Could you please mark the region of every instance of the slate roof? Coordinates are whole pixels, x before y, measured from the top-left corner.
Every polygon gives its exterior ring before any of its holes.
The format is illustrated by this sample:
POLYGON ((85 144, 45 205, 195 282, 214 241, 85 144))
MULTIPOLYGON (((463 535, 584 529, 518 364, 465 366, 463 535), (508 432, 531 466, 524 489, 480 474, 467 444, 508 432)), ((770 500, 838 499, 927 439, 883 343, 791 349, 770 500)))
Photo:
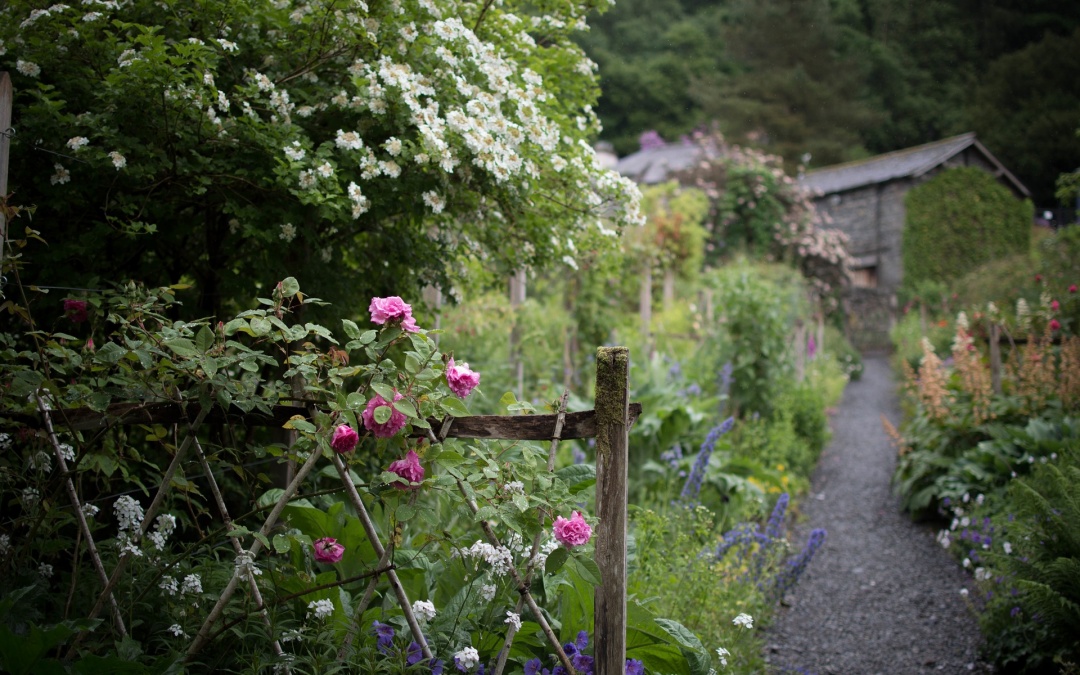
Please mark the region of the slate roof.
POLYGON ((966 133, 958 136, 865 159, 813 170, 800 177, 799 182, 803 187, 826 195, 901 178, 919 177, 972 146, 997 168, 997 174, 1019 194, 1030 198, 1029 190, 995 158, 976 138, 974 133, 966 133))
POLYGON ((702 156, 703 151, 700 146, 692 144, 673 143, 661 147, 642 150, 619 159, 615 167, 618 172, 640 184, 655 184, 667 180, 672 173, 687 169, 702 156))

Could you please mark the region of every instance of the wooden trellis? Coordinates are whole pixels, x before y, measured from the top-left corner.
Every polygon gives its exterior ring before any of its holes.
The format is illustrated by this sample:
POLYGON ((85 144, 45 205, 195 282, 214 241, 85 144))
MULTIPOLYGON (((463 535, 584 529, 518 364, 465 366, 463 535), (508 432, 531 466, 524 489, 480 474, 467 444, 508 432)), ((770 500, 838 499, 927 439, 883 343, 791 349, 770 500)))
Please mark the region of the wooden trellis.
MULTIPOLYGON (((629 352, 624 346, 598 349, 594 411, 566 413, 564 393, 558 414, 545 415, 448 417, 444 420, 428 419, 430 427, 423 435, 434 444, 449 438, 507 440, 550 440, 547 468, 552 473, 558 444, 561 440, 596 438, 596 508, 600 521, 595 536, 595 557, 602 581, 595 591, 594 614, 595 669, 598 675, 622 675, 626 666, 626 554, 628 430, 641 411, 641 405, 628 403, 629 352)), ((192 449, 209 483, 214 502, 228 531, 232 531, 232 521, 218 485, 196 435, 202 425, 211 420, 238 420, 248 425, 279 427, 296 414, 311 419, 315 410, 293 406, 275 406, 269 415, 164 403, 112 405, 105 415, 87 410, 50 410, 43 399, 37 398, 40 420, 22 416, 24 424, 43 423, 67 487, 67 492, 103 587, 89 616, 95 619, 108 604, 116 630, 122 635, 128 634, 112 592, 131 556, 123 552, 110 576, 103 566, 54 430, 58 425, 73 430, 102 429, 112 425, 175 424, 186 427, 186 432, 140 525, 140 538, 146 535, 170 489, 173 475, 192 449)), ((242 584, 248 587, 257 611, 269 629, 271 621, 251 567, 285 508, 323 453, 314 448, 288 483, 248 548, 243 548, 238 537, 229 536, 236 558, 234 573, 187 649, 188 663, 224 629, 214 630, 231 598, 242 584)), ((363 613, 372 600, 380 577, 385 577, 394 592, 414 639, 427 659, 434 658, 391 561, 392 548, 382 544, 367 509, 340 456, 331 458, 347 495, 379 560, 371 572, 366 589, 353 611, 355 617, 338 652, 338 660, 347 660, 363 613)), ((525 575, 512 565, 509 572, 519 595, 516 614, 528 607, 568 673, 575 672, 558 639, 534 600, 529 587, 541 536, 535 536, 525 575)), ((516 630, 511 626, 497 660, 496 674, 503 671, 516 630)), ((460 478, 456 485, 474 515, 480 509, 460 478)), ((488 522, 479 522, 490 545, 502 545, 488 522)), ((272 646, 279 657, 285 653, 276 639, 272 646)), ((69 653, 71 657, 84 634, 79 635, 69 653)))

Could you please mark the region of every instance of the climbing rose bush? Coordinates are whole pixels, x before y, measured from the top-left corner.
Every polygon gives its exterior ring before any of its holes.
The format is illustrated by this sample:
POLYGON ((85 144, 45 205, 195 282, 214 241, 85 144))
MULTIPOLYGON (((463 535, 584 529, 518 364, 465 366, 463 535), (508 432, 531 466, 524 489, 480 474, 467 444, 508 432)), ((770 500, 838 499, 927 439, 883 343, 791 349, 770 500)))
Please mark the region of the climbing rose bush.
POLYGON ((359 440, 359 435, 351 426, 344 424, 335 427, 331 440, 331 447, 338 453, 348 453, 354 450, 359 440))
MULTIPOLYGON (((387 470, 400 476, 411 483, 421 483, 424 479, 425 471, 421 464, 418 456, 414 450, 410 449, 404 458, 391 463, 387 470)), ((403 489, 410 489, 412 486, 395 483, 395 487, 403 489)))

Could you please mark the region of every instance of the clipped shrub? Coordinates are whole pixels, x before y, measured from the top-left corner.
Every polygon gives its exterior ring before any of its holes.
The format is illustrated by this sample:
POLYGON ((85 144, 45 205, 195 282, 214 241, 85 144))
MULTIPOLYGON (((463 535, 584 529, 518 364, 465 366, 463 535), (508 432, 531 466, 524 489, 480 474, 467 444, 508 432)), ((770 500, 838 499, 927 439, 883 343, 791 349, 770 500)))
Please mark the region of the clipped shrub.
POLYGON ((1010 191, 983 170, 965 167, 947 170, 926 183, 911 190, 905 199, 906 219, 903 235, 903 258, 904 284, 910 286, 922 280, 945 280, 960 277, 985 262, 1029 250, 1033 208, 1030 202, 1017 200, 1010 191))

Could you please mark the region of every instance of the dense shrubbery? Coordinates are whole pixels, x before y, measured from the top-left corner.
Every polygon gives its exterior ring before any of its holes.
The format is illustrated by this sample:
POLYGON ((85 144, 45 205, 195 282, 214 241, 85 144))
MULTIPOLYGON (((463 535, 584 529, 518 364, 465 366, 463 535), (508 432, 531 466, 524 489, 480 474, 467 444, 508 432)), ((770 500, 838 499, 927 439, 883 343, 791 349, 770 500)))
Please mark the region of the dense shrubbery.
POLYGON ((1028 250, 1033 208, 1029 202, 1021 202, 991 175, 979 169, 963 167, 947 170, 924 184, 913 188, 905 198, 906 220, 903 235, 903 263, 905 284, 911 286, 925 280, 944 281, 954 279, 989 261, 1028 250))

